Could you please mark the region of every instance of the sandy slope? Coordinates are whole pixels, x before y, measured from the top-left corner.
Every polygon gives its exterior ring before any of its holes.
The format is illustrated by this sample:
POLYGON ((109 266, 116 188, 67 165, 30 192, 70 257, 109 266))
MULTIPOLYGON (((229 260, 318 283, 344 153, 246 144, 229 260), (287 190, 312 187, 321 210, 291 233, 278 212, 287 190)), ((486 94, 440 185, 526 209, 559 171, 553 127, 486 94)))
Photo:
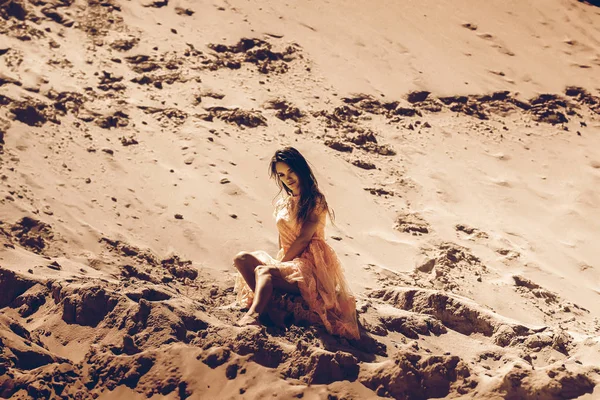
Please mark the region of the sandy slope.
POLYGON ((66 1, 0 1, 0 308, 0 396, 20 398, 239 398, 289 397, 332 398, 595 398, 600 370, 600 268, 597 242, 600 229, 600 8, 578 1, 515 2, 389 2, 335 1, 292 4, 255 1, 192 2, 66 1), (328 227, 329 242, 340 255, 357 298, 362 340, 351 342, 327 335, 319 325, 302 326, 313 319, 299 298, 275 296, 270 325, 260 331, 232 326, 243 313, 234 306, 232 259, 238 251, 260 249, 276 253, 277 239, 271 208, 277 191, 267 172, 269 156, 281 145, 296 145, 309 159, 335 213, 337 223, 328 227))

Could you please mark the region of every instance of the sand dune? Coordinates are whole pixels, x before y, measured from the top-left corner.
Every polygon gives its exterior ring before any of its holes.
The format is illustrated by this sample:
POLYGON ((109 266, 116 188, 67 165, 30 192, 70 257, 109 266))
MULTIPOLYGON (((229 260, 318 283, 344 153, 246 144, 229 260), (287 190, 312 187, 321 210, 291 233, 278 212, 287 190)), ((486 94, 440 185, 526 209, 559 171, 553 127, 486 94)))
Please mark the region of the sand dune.
POLYGON ((100 0, 50 1, 0 0, 0 397, 97 399, 188 398, 423 398, 594 399, 600 377, 600 254, 597 244, 600 227, 600 9, 594 2, 563 0, 541 2, 493 1, 482 4, 469 1, 371 2, 338 0, 292 4, 258 1, 142 1, 100 0), (271 323, 260 330, 233 326, 243 313, 234 303, 232 258, 241 250, 277 252, 277 233, 271 212, 277 191, 266 170, 274 150, 292 144, 308 158, 337 219, 327 227, 328 242, 338 253, 355 296, 362 337, 354 341, 328 335, 300 297, 276 293, 268 314, 271 323))

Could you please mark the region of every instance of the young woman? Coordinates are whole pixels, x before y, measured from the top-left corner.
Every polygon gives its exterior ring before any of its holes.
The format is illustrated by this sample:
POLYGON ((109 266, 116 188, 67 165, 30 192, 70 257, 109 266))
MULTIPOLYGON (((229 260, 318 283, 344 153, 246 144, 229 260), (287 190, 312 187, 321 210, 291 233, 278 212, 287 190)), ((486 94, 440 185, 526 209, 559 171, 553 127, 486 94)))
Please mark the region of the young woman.
POLYGON ((234 264, 240 274, 236 281, 237 301, 249 310, 237 324, 241 326, 259 324, 258 317, 265 310, 274 288, 288 292, 300 294, 314 312, 318 314, 329 333, 351 338, 360 338, 356 318, 355 299, 351 293, 345 280, 340 262, 332 248, 326 243, 324 230, 328 213, 333 217, 324 196, 320 191, 315 177, 305 158, 294 147, 286 147, 276 151, 270 162, 269 171, 271 177, 285 193, 276 203, 274 215, 279 233, 279 251, 275 260, 264 251, 242 252, 235 257, 234 264))

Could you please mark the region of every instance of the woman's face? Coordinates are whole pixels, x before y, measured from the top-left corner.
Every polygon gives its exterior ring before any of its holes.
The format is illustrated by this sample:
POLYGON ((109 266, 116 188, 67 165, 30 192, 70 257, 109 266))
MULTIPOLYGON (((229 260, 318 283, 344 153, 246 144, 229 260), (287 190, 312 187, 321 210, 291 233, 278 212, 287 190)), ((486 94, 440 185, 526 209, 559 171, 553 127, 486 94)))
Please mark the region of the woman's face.
POLYGON ((286 163, 282 162, 276 162, 276 168, 277 174, 282 182, 290 189, 295 193, 299 193, 300 183, 299 179, 296 174, 286 163))

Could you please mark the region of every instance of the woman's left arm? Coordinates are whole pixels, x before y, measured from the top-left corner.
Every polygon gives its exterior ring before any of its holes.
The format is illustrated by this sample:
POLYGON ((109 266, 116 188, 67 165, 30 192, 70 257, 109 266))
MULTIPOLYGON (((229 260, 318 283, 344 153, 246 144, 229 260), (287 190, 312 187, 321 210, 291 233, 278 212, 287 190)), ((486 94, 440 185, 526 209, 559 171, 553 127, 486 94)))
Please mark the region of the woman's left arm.
POLYGON ((290 261, 297 257, 301 255, 308 245, 314 234, 320 222, 318 213, 313 211, 309 216, 306 222, 303 223, 299 234, 295 241, 291 245, 288 249, 281 261, 281 262, 290 261))

